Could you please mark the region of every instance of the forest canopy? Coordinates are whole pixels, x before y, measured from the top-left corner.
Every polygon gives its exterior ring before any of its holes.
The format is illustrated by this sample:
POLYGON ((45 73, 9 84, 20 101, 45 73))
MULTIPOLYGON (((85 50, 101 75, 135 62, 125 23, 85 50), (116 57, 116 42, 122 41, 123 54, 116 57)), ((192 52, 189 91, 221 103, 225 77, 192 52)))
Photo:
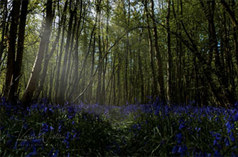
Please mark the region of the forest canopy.
POLYGON ((46 98, 51 102, 62 104, 65 102, 76 103, 80 102, 91 103, 120 105, 130 103, 146 103, 157 98, 162 102, 174 104, 220 105, 224 106, 235 103, 238 99, 238 42, 237 38, 238 2, 234 0, 40 0, 0 0, 0 92, 8 101, 13 102, 20 100, 27 106, 33 99, 46 98))

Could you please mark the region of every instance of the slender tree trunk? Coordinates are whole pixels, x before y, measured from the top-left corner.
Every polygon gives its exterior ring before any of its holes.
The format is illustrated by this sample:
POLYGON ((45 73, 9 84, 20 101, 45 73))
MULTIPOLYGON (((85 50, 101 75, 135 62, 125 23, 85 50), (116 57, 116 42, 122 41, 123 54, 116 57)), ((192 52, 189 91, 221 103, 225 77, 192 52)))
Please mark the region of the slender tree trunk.
POLYGON ((172 62, 171 44, 171 40, 170 27, 170 8, 171 2, 172 1, 168 0, 168 8, 166 20, 167 26, 167 37, 168 53, 168 62, 167 67, 168 65, 167 70, 168 70, 167 73, 168 77, 167 75, 168 82, 167 80, 168 85, 167 90, 167 97, 168 101, 173 101, 172 99, 173 95, 172 92, 173 88, 172 83, 172 71, 173 69, 172 64, 173 60, 172 62))
POLYGON ((120 67, 121 61, 120 55, 119 53, 117 57, 118 59, 118 65, 119 63, 117 74, 117 96, 116 94, 117 101, 117 105, 122 105, 119 103, 121 103, 120 99, 121 101, 121 65, 120 67))
POLYGON ((160 51, 159 52, 158 37, 157 26, 156 24, 154 12, 154 0, 151 0, 151 6, 152 16, 153 26, 154 36, 154 40, 156 55, 158 66, 159 70, 158 68, 158 80, 160 88, 160 96, 159 94, 161 101, 165 103, 166 99, 164 84, 164 74, 163 70, 164 72, 162 57, 160 51))
POLYGON ((55 100, 57 103, 61 103, 59 102, 60 88, 60 75, 61 67, 61 63, 63 52, 63 48, 65 37, 65 33, 66 25, 65 27, 66 19, 66 13, 68 4, 68 0, 66 0, 63 12, 62 19, 62 25, 58 27, 63 27, 61 41, 60 49, 60 53, 57 59, 57 63, 58 63, 57 67, 55 88, 56 89, 55 96, 55 100))
POLYGON ((153 82, 151 86, 152 88, 152 95, 151 95, 153 99, 157 96, 158 96, 157 81, 157 77, 155 69, 155 62, 154 64, 155 56, 154 51, 153 38, 151 33, 150 24, 149 14, 148 9, 148 4, 146 0, 145 3, 145 8, 147 23, 148 27, 147 31, 148 29, 149 44, 150 50, 149 48, 150 56, 150 64, 152 72, 152 74, 153 82))
POLYGON ((102 104, 102 94, 105 94, 100 92, 102 92, 102 84, 101 86, 102 80, 101 81, 102 73, 102 61, 101 63, 102 59, 102 55, 101 40, 100 30, 101 24, 100 25, 101 20, 101 17, 99 12, 99 20, 98 24, 99 22, 98 29, 99 29, 98 36, 98 41, 99 57, 99 61, 98 65, 99 67, 98 74, 98 78, 97 93, 97 100, 96 98, 97 103, 102 104))
POLYGON ((74 81, 73 86, 77 88, 78 86, 78 80, 77 82, 78 75, 79 63, 78 59, 79 61, 78 50, 79 44, 80 32, 81 34, 80 28, 82 17, 82 7, 83 3, 82 5, 82 0, 80 2, 80 15, 78 24, 77 28, 78 27, 77 29, 76 36, 75 51, 74 56, 75 67, 74 74, 74 81))
MULTIPOLYGON (((141 47, 139 47, 138 54, 139 52, 138 57, 138 67, 139 69, 138 73, 139 71, 140 85, 140 101, 141 103, 145 103, 145 99, 144 86, 144 75, 142 67, 143 67, 141 55, 141 47)), ((141 46, 142 37, 142 33, 144 32, 141 32, 139 38, 139 43, 141 46)))
MULTIPOLYGON (((7 0, 4 0, 2 6, 3 4, 3 9, 2 13, 3 11, 2 24, 1 22, 2 27, 1 30, 2 28, 1 34, 0 49, 0 67, 2 63, 2 57, 4 50, 6 47, 7 42, 6 42, 5 38, 7 33, 7 27, 8 29, 7 24, 7 13, 8 15, 7 6, 7 0)), ((0 72, 1 74, 1 70, 0 72)))
POLYGON ((21 75, 21 71, 23 55, 24 44, 25 34, 25 30, 27 14, 27 9, 29 1, 30 0, 24 0, 22 1, 21 10, 20 20, 19 29, 18 38, 17 53, 16 60, 14 64, 14 72, 12 86, 10 89, 9 101, 10 100, 14 100, 17 95, 17 93, 19 82, 21 75))
POLYGON ((38 85, 39 77, 40 79, 41 66, 45 52, 46 52, 47 45, 49 42, 50 37, 51 33, 51 29, 53 20, 52 3, 52 0, 47 0, 46 13, 46 20, 45 18, 46 23, 44 27, 44 30, 41 40, 38 53, 32 69, 32 73, 31 74, 25 91, 23 96, 22 100, 25 106, 28 106, 32 99, 32 97, 38 85))
POLYGON ((17 31, 19 21, 20 9, 21 1, 17 0, 13 0, 11 15, 11 23, 9 39, 8 55, 7 64, 6 80, 5 85, 5 89, 4 94, 5 98, 9 99, 9 95, 10 89, 11 89, 14 82, 13 78, 14 72, 14 68, 15 68, 14 64, 15 64, 16 51, 16 47, 17 31))
POLYGON ((50 79, 49 90, 48 95, 47 99, 48 98, 51 103, 53 99, 52 100, 53 86, 54 76, 56 68, 55 66, 54 68, 52 68, 50 79))
POLYGON ((58 45, 59 40, 61 32, 61 27, 59 27, 58 30, 57 35, 54 42, 51 50, 50 53, 45 55, 44 63, 43 68, 42 74, 41 74, 39 86, 35 93, 36 93, 35 96, 37 98, 39 97, 40 93, 43 89, 45 82, 46 76, 48 69, 49 62, 58 45))
MULTIPOLYGON (((93 77, 95 62, 95 55, 96 51, 95 53, 96 45, 96 38, 94 33, 93 38, 93 47, 92 54, 91 59, 92 57, 91 65, 92 63, 91 68, 90 77, 92 78, 93 77)), ((90 103, 96 103, 92 101, 93 95, 93 82, 90 86, 89 91, 90 95, 89 99, 90 97, 90 103)))
POLYGON ((65 98, 65 93, 66 93, 65 91, 67 88, 66 73, 67 75, 67 63, 70 61, 68 60, 69 54, 69 50, 71 41, 72 31, 72 25, 73 21, 74 13, 71 8, 72 2, 72 0, 70 0, 69 6, 70 14, 68 26, 67 40, 66 42, 64 58, 63 63, 64 66, 62 68, 60 83, 59 94, 58 99, 58 103, 63 104, 64 104, 65 98))

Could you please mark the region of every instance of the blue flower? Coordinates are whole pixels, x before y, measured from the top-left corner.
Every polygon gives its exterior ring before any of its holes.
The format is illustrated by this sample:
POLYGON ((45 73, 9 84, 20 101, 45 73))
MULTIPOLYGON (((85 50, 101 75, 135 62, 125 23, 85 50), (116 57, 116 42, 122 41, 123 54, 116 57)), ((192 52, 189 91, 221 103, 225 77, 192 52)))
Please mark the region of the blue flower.
POLYGON ((222 156, 218 150, 217 149, 214 153, 214 157, 222 157, 222 156))
POLYGON ((216 133, 212 136, 215 136, 215 138, 213 142, 214 147, 215 145, 218 146, 219 146, 219 142, 221 139, 221 135, 218 133, 216 133))
POLYGON ((238 121, 238 111, 234 116, 234 121, 238 121))
POLYGON ((40 130, 44 133, 48 132, 49 130, 49 126, 45 123, 43 123, 42 126, 42 130, 40 130))
POLYGON ((234 128, 234 124, 232 124, 228 121, 226 124, 228 134, 229 133, 230 133, 233 128, 234 128))
POLYGON ((37 155, 36 147, 33 147, 33 151, 29 153, 26 157, 29 157, 37 155))
POLYGON ((172 154, 173 154, 177 153, 178 149, 178 146, 174 146, 172 150, 172 154))
POLYGON ((180 130, 186 127, 185 122, 181 122, 179 126, 179 130, 180 130))
POLYGON ((199 127, 197 127, 194 129, 198 132, 202 129, 199 127))
POLYGON ((182 133, 179 133, 176 135, 176 139, 178 144, 181 144, 182 140, 182 133))
POLYGON ((50 128, 51 131, 54 130, 54 129, 51 125, 50 128))
POLYGON ((56 150, 52 155, 51 157, 57 157, 58 155, 59 150, 56 150))
POLYGON ((228 138, 225 138, 224 141, 226 145, 226 146, 230 146, 230 143, 228 138))
POLYGON ((133 130, 140 130, 141 129, 141 125, 139 123, 137 124, 132 125, 133 130))
POLYGON ((232 142, 235 142, 235 138, 233 134, 233 132, 231 132, 229 136, 232 142))
POLYGON ((234 108, 237 109, 238 109, 238 103, 237 101, 234 105, 234 108))
POLYGON ((178 153, 182 154, 180 155, 185 155, 185 154, 187 150, 187 149, 186 145, 181 145, 183 146, 179 146, 178 151, 178 153))

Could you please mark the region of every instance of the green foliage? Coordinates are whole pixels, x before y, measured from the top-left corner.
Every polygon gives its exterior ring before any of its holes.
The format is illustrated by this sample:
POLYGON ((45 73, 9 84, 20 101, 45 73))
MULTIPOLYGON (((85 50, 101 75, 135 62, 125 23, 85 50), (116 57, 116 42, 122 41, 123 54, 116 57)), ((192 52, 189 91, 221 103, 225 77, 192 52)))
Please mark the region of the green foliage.
POLYGON ((111 146, 114 139, 112 135, 112 128, 110 123, 96 115, 83 112, 73 113, 70 111, 65 111, 58 109, 51 110, 45 109, 41 109, 37 108, 26 113, 22 115, 19 113, 10 117, 3 113, 7 113, 5 109, 1 108, 1 126, 5 126, 1 130, 1 141, 0 154, 4 155, 23 156, 27 155, 31 152, 36 148, 38 155, 43 156, 47 156, 52 155, 52 151, 60 151, 59 156, 66 156, 69 154, 73 156, 76 154, 84 155, 103 156, 111 153, 109 151, 105 151, 107 147, 111 146))

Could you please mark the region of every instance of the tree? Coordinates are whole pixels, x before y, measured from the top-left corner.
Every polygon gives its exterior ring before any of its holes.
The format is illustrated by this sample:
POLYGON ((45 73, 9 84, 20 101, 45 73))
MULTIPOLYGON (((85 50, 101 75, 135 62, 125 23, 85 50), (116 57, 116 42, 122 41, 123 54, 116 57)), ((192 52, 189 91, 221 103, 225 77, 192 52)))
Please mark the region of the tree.
POLYGON ((23 53, 24 47, 25 33, 26 21, 27 15, 27 11, 29 0, 23 0, 21 6, 20 22, 19 27, 18 40, 17 49, 16 60, 14 63, 14 70, 12 86, 10 89, 9 100, 15 100, 17 95, 17 93, 20 77, 22 76, 21 73, 22 67, 23 53))
POLYGON ((14 0, 12 5, 11 16, 11 24, 9 38, 8 56, 7 61, 7 68, 6 77, 5 88, 4 95, 9 101, 9 93, 11 88, 14 83, 14 66, 16 54, 16 48, 17 30, 19 18, 20 10, 21 1, 15 0, 14 0))
POLYGON ((52 0, 47 0, 46 7, 46 14, 44 30, 42 35, 40 44, 36 59, 32 68, 32 72, 28 81, 28 83, 23 96, 22 100, 24 104, 24 105, 28 106, 32 99, 34 93, 38 85, 38 81, 39 81, 42 63, 45 52, 46 53, 48 46, 51 33, 52 24, 53 20, 54 16, 53 18, 52 0))

